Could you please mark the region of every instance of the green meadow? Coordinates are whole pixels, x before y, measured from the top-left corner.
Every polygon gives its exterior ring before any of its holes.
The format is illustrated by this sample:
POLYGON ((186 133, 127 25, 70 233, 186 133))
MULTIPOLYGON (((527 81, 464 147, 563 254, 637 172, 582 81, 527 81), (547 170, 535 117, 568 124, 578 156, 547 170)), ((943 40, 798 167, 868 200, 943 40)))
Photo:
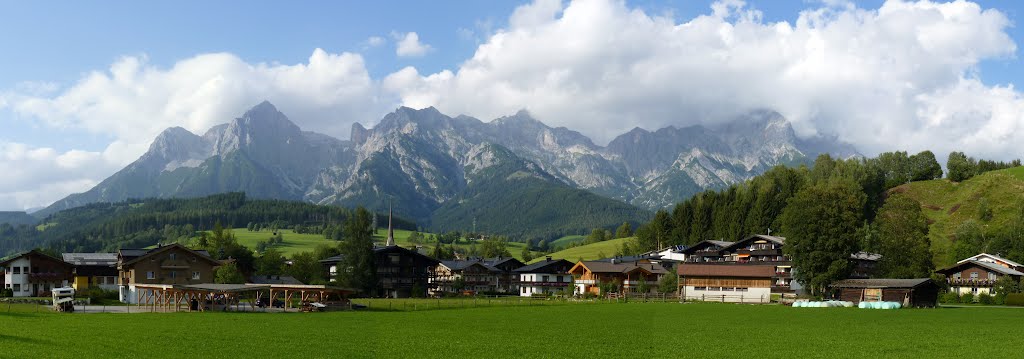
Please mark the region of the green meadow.
MULTIPOLYGON (((565 259, 574 262, 578 260, 592 260, 610 257, 614 255, 623 242, 633 239, 634 237, 628 237, 609 240, 571 248, 549 254, 552 258, 561 259, 565 259)), ((544 258, 542 255, 539 259, 535 259, 534 262, 544 258)))
POLYGON ((629 303, 567 304, 558 305, 458 307, 435 310, 401 311, 368 310, 320 313, 209 313, 71 314, 26 311, 0 312, 0 357, 19 358, 74 357, 193 357, 422 358, 481 357, 516 358, 578 358, 601 357, 636 358, 734 358, 740 356, 770 358, 1007 358, 1019 356, 1019 324, 1024 317, 1024 309, 964 308, 877 310, 849 308, 799 308, 727 304, 629 303))

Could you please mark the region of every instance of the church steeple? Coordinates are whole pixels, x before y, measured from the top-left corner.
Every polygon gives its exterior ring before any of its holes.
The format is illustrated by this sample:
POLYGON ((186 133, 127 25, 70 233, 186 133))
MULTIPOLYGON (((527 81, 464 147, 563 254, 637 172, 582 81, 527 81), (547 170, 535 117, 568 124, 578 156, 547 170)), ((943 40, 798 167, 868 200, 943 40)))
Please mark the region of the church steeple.
POLYGON ((388 231, 388 235, 386 243, 386 246, 390 247, 396 245, 394 238, 392 223, 392 221, 393 211, 392 206, 389 202, 389 212, 388 231))

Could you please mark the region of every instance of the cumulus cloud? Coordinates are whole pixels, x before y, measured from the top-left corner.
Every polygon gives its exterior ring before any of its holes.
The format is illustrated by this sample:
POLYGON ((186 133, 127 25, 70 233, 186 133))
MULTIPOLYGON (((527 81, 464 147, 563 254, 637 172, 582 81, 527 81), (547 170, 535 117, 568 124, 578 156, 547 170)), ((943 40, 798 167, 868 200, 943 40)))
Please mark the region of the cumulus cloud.
POLYGON ((419 35, 415 32, 409 32, 401 35, 397 33, 393 34, 396 41, 396 55, 402 57, 418 57, 423 56, 429 52, 432 48, 430 45, 420 42, 419 35))
POLYGON ((877 9, 861 9, 848 2, 830 1, 801 12, 795 22, 765 22, 760 11, 738 0, 714 2, 708 13, 682 22, 667 16, 648 14, 618 1, 604 0, 563 2, 540 0, 514 10, 507 28, 498 30, 457 70, 420 75, 415 68, 405 68, 385 78, 382 86, 400 94, 405 104, 418 107, 433 105, 446 112, 469 114, 488 119, 527 107, 544 122, 578 129, 602 142, 635 126, 652 129, 718 121, 755 108, 776 109, 792 121, 801 135, 835 134, 869 154, 890 150, 936 150, 939 154, 960 148, 980 157, 1005 158, 1020 156, 1014 145, 1024 139, 1024 133, 1006 132, 1022 124, 1021 95, 1009 86, 988 86, 976 78, 980 61, 1014 56, 1016 45, 1006 32, 1011 23, 1003 13, 963 1, 946 3, 889 1, 877 9))
POLYGON ((0 177, 0 201, 5 209, 25 209, 47 205, 71 193, 83 192, 98 184, 101 179, 120 169, 120 164, 109 161, 103 153, 75 150, 60 152, 51 148, 42 148, 15 142, 0 142, 0 168, 4 168, 4 175, 0 177))

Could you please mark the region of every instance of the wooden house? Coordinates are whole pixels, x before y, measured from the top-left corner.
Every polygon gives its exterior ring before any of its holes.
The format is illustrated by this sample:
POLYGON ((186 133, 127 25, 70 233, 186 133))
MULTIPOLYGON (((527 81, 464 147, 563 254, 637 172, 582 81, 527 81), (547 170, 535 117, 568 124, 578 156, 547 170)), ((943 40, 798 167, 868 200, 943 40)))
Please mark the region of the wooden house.
POLYGON ((138 303, 140 296, 136 288, 137 285, 194 285, 214 282, 214 270, 221 265, 220 261, 213 259, 205 250, 192 250, 180 244, 174 243, 168 245, 164 245, 151 249, 122 249, 118 252, 119 296, 122 302, 131 303, 138 303))
POLYGON ((935 271, 946 276, 950 290, 961 295, 966 294, 976 295, 981 294, 995 294, 993 289, 995 282, 1004 276, 1008 276, 1019 282, 1024 274, 1023 269, 1018 263, 993 255, 983 253, 960 261, 954 265, 935 271))
POLYGON ((484 263, 479 259, 472 259, 468 260, 462 260, 442 261, 437 267, 435 276, 431 279, 433 295, 450 294, 458 294, 468 290, 475 293, 497 292, 497 277, 502 272, 498 269, 484 263))
POLYGON ((69 286, 73 277, 73 266, 62 260, 48 255, 37 250, 33 250, 21 253, 0 262, 0 266, 4 273, 3 284, 6 289, 11 289, 14 297, 26 297, 49 296, 52 289, 69 286))
POLYGON ((656 291, 660 278, 670 273, 660 264, 649 261, 623 261, 616 258, 606 260, 588 261, 581 261, 575 264, 569 271, 574 277, 575 289, 575 294, 589 294, 600 295, 601 286, 611 284, 615 285, 614 291, 622 293, 628 292, 635 293, 641 292, 640 287, 647 286, 647 292, 656 291))
POLYGON ((714 240, 704 240, 680 251, 685 262, 697 263, 708 262, 719 262, 725 260, 721 252, 722 249, 731 245, 735 242, 714 240))
POLYGON ((847 279, 833 283, 830 287, 836 290, 835 299, 857 303, 864 301, 880 301, 899 302, 905 306, 920 307, 936 307, 940 287, 929 278, 921 278, 917 279, 847 279))
POLYGON ((677 266, 679 296, 687 300, 756 303, 766 303, 770 301, 774 287, 773 283, 777 275, 775 264, 732 264, 700 263, 683 263, 677 266))
POLYGON ((526 265, 516 258, 510 257, 500 257, 486 258, 482 260, 483 263, 500 271, 496 274, 496 291, 500 293, 518 293, 519 289, 519 275, 514 271, 526 265))

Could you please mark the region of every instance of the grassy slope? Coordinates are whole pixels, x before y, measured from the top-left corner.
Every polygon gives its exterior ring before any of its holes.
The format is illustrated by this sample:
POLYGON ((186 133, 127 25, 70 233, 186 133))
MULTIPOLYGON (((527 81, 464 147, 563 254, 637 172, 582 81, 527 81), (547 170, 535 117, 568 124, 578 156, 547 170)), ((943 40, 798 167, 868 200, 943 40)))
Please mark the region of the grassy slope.
POLYGON ((583 242, 587 237, 583 235, 568 235, 557 239, 548 244, 552 247, 565 247, 572 243, 583 242))
POLYGON ((977 308, 902 310, 865 310, 853 308, 799 308, 719 304, 579 304, 415 311, 411 312, 249 313, 91 314, 27 313, 0 313, 2 357, 21 358, 48 357, 135 357, 158 358, 255 357, 445 358, 460 357, 595 357, 652 358, 684 357, 688 353, 704 358, 736 358, 738 340, 744 348, 756 348, 758 358, 1008 358, 1018 356, 1018 324, 1024 312, 1020 309, 977 308), (440 323, 456 323, 447 335, 437 335, 436 328, 440 323), (777 333, 773 335, 720 335, 735 332, 740 322, 744 333, 777 333), (110 345, 113 338, 132 345, 110 345), (535 325, 539 323, 573 323, 569 325, 535 325), (963 335, 974 332, 986 335, 963 335))
MULTIPOLYGON (((280 250, 287 256, 296 253, 312 251, 317 245, 322 244, 337 245, 335 241, 326 239, 320 234, 297 234, 290 230, 282 230, 283 244, 273 247, 280 250)), ((266 241, 272 236, 272 232, 266 230, 258 232, 251 232, 244 228, 237 228, 233 230, 240 244, 255 250, 258 241, 266 241)), ((412 231, 402 230, 394 230, 395 241, 399 246, 409 247, 414 245, 407 240, 412 231)), ((513 256, 521 260, 521 254, 525 243, 509 242, 508 249, 513 256)), ((386 242, 387 229, 381 229, 374 236, 374 241, 382 244, 386 242)), ((432 248, 434 243, 420 243, 419 245, 432 248)), ((459 244, 455 247, 468 248, 469 244, 459 244)))
POLYGON ((968 219, 978 220, 978 206, 981 198, 986 198, 994 216, 990 222, 978 222, 988 226, 989 230, 1005 227, 1015 218, 1015 210, 1024 200, 1024 166, 1010 169, 988 172, 960 183, 953 183, 945 179, 910 183, 891 190, 909 196, 922 203, 924 213, 931 223, 930 235, 936 266, 950 265, 948 254, 956 227, 968 219))
MULTIPOLYGON (((568 260, 574 262, 581 259, 586 260, 600 259, 602 257, 609 257, 614 255, 618 247, 620 247, 622 242, 629 240, 636 237, 627 237, 600 242, 567 249, 549 254, 553 258, 559 258, 568 260)), ((542 257, 534 260, 534 262, 544 258, 542 257)))

